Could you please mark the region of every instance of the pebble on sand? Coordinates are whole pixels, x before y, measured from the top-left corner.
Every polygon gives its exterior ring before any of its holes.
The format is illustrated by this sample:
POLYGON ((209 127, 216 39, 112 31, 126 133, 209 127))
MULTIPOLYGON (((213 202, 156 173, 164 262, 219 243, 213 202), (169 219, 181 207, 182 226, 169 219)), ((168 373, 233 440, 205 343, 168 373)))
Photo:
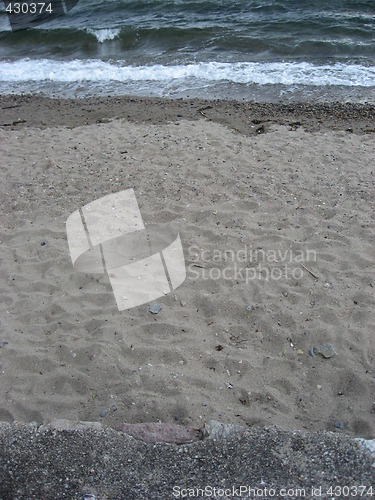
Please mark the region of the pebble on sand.
POLYGON ((333 346, 329 343, 323 343, 314 348, 314 354, 318 354, 327 359, 336 356, 337 354, 333 346))
POLYGON ((157 303, 149 307, 149 312, 151 312, 153 314, 158 314, 162 308, 161 304, 157 303))
POLYGON ((333 425, 336 429, 343 430, 344 426, 342 422, 341 421, 337 421, 333 423, 333 425))

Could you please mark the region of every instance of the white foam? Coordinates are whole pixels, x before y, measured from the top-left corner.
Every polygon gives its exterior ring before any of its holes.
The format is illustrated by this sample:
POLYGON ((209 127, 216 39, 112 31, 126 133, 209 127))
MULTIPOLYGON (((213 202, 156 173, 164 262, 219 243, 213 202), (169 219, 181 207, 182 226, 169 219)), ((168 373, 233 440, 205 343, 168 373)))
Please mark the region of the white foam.
POLYGON ((95 29, 87 28, 86 31, 91 34, 94 35, 99 43, 104 43, 102 42, 113 40, 118 37, 120 33, 120 29, 95 29))
POLYGON ((122 82, 126 83, 142 81, 160 82, 163 86, 173 81, 197 80, 200 84, 204 82, 230 82, 244 84, 275 84, 320 86, 325 85, 362 86, 366 87, 375 86, 375 66, 367 67, 359 65, 338 63, 333 65, 315 65, 306 62, 294 63, 283 62, 265 63, 222 63, 214 62, 167 66, 160 65, 140 66, 129 66, 97 60, 83 60, 61 61, 43 59, 37 60, 24 59, 12 62, 0 62, 0 82, 100 82, 122 82))

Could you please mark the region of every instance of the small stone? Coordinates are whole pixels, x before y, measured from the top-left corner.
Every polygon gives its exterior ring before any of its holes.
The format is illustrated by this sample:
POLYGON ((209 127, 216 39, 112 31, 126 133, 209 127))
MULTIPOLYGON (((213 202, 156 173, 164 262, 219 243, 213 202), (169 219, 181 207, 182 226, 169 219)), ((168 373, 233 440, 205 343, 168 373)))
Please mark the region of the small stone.
POLYGON ((333 423, 333 426, 338 429, 341 430, 343 430, 344 426, 342 422, 341 421, 337 421, 333 423))
POLYGON ((8 342, 6 341, 0 341, 0 348, 6 346, 4 345, 8 345, 8 342))
POLYGON ((297 351, 298 356, 299 355, 303 355, 304 354, 303 350, 299 349, 297 351))
POLYGON ((149 307, 149 312, 151 312, 153 314, 158 314, 162 308, 161 304, 157 303, 149 307))
POLYGON ((185 307, 187 304, 187 302, 186 302, 182 300, 181 299, 180 303, 182 307, 185 307))
POLYGON ((314 348, 314 354, 318 354, 327 359, 328 359, 337 355, 336 351, 330 343, 323 343, 314 348))
POLYGON ((309 355, 310 357, 314 357, 315 355, 314 349, 312 346, 309 350, 309 355))
POLYGON ((234 424, 225 424, 211 420, 203 425, 203 437, 213 440, 217 440, 226 439, 235 436, 241 436, 244 432, 244 428, 234 424))
POLYGON ((102 418, 106 416, 108 412, 108 410, 106 409, 102 410, 100 413, 100 417, 102 417, 102 418))
POLYGON ((249 313, 252 309, 252 306, 250 305, 249 304, 246 308, 246 309, 249 313))
POLYGON ((41 246, 45 246, 46 244, 47 243, 43 241, 41 244, 41 246))

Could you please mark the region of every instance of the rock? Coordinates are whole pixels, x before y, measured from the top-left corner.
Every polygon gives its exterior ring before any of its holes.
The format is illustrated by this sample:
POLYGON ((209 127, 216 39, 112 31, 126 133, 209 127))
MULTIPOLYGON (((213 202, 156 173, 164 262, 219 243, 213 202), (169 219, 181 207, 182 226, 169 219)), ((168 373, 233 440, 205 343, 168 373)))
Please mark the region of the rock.
POLYGON ((4 345, 8 345, 8 342, 6 341, 0 341, 0 348, 6 346, 4 345))
POLYGON ((149 307, 149 312, 151 312, 153 314, 158 314, 162 308, 161 304, 157 303, 149 307))
POLYGON ((228 438, 232 436, 241 434, 245 432, 245 430, 243 427, 233 424, 225 424, 212 420, 204 424, 203 431, 203 437, 215 440, 228 438))
POLYGON ((343 422, 339 421, 337 421, 333 423, 333 426, 338 429, 341 430, 343 430, 344 427, 343 422))
POLYGON ((108 412, 108 410, 106 409, 102 410, 100 413, 100 417, 102 417, 102 418, 106 416, 108 412))
POLYGON ((361 438, 355 438, 355 441, 357 441, 361 447, 369 451, 372 457, 375 459, 375 440, 368 440, 361 438))
POLYGON ((314 349, 312 346, 309 350, 309 355, 310 357, 314 357, 315 355, 314 349))
POLYGON ((223 439, 236 435, 242 434, 245 430, 244 428, 233 424, 224 424, 211 420, 205 424, 202 429, 196 429, 192 427, 185 427, 181 425, 173 424, 152 423, 142 424, 118 424, 115 429, 130 435, 147 443, 164 443, 177 444, 190 443, 205 438, 216 440, 223 439))
POLYGON ((314 348, 314 354, 318 354, 327 359, 328 359, 337 355, 336 351, 330 343, 323 343, 314 348))

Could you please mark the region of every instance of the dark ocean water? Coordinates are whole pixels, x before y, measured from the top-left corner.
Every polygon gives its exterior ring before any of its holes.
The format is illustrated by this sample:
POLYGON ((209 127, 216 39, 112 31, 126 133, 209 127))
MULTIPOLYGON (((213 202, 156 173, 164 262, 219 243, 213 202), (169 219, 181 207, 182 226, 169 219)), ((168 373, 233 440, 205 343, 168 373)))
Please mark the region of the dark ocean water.
POLYGON ((45 93, 51 95, 75 96, 121 94, 209 97, 267 100, 342 100, 375 102, 375 0, 254 0, 250 1, 218 0, 212 1, 168 0, 82 0, 67 14, 38 27, 12 32, 3 5, 0 14, 0 92, 45 93))

